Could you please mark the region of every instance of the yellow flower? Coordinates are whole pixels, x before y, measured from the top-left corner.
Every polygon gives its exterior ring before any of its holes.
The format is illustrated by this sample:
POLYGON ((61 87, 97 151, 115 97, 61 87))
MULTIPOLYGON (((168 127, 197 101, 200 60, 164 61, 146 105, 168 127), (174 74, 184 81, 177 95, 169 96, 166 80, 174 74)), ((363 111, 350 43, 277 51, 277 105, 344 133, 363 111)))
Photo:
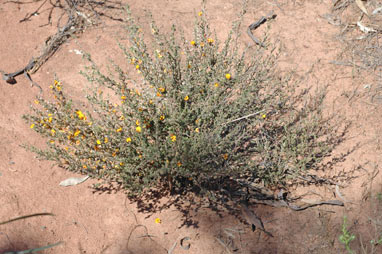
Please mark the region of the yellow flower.
POLYGON ((75 137, 79 135, 81 132, 80 130, 76 130, 74 134, 75 137))
POLYGON ((35 105, 36 104, 39 104, 39 101, 38 100, 34 100, 35 105))
POLYGON ((105 137, 104 142, 104 143, 108 143, 108 137, 105 137))
POLYGON ((120 121, 124 120, 124 116, 122 116, 124 115, 120 116, 119 120, 122 120, 120 121))
POLYGON ((51 131, 52 136, 55 135, 56 132, 53 128, 51 131))
POLYGON ((141 132, 141 127, 139 125, 137 128, 136 126, 136 131, 139 132, 141 132))
POLYGON ((55 87, 57 85, 59 85, 59 81, 55 80, 54 79, 54 83, 55 87))
POLYGON ((177 164, 178 167, 181 167, 182 165, 181 161, 180 163, 179 161, 177 164))
POLYGON ((184 100, 187 101, 189 100, 189 96, 188 95, 184 97, 184 100))
POLYGON ((87 169, 87 166, 85 165, 82 166, 84 167, 82 168, 87 169))
MULTIPOLYGON (((202 42, 200 44, 201 47, 204 47, 204 43, 202 42)), ((205 56, 205 55, 202 55, 205 56)), ((204 53, 203 54, 204 54, 204 53)))
POLYGON ((149 103, 149 104, 153 104, 153 102, 150 98, 149 103))
POLYGON ((126 96, 121 96, 122 101, 123 100, 126 100, 126 96))
POLYGON ((171 135, 170 137, 172 142, 175 142, 176 140, 176 136, 175 135, 171 135))
POLYGON ((30 127, 32 130, 34 128, 35 124, 31 124, 30 127))
POLYGON ((125 164, 122 162, 120 162, 120 166, 123 166, 125 164))
POLYGON ((161 93, 157 92, 156 95, 157 97, 161 97, 163 95, 161 93))
POLYGON ((165 116, 163 115, 162 116, 161 114, 160 119, 162 122, 165 118, 165 116))
POLYGON ((228 154, 227 153, 223 155, 224 160, 227 160, 228 158, 228 154))
POLYGON ((160 224, 161 223, 161 219, 160 218, 156 218, 155 221, 156 224, 160 224))
POLYGON ((122 127, 121 127, 117 129, 116 132, 121 132, 122 131, 122 127))
POLYGON ((63 148, 67 151, 70 149, 67 147, 63 148))
POLYGON ((215 83, 214 85, 215 87, 219 87, 219 83, 215 83))
POLYGON ((267 115, 265 113, 264 115, 263 113, 262 118, 265 119, 267 115))
POLYGON ((85 115, 79 110, 80 111, 76 111, 76 113, 79 119, 81 120, 86 119, 85 115))
POLYGON ((197 128, 196 127, 195 132, 199 133, 199 128, 197 128))
POLYGON ((61 91, 61 87, 58 85, 57 84, 56 89, 59 91, 61 91))
POLYGON ((231 78, 231 76, 228 72, 226 75, 225 73, 225 78, 228 80, 232 79, 231 78))
POLYGON ((54 144, 56 142, 53 140, 48 141, 52 144, 54 144))
POLYGON ((138 70, 140 67, 141 66, 137 65, 134 67, 138 70))
POLYGON ((127 137, 126 140, 127 143, 129 143, 133 140, 129 137, 127 137))
POLYGON ((52 117, 49 117, 48 120, 49 123, 53 122, 52 121, 52 117))
POLYGON ((199 13, 198 11, 198 16, 202 16, 203 14, 203 12, 201 10, 199 13))
POLYGON ((199 123, 199 119, 196 119, 195 122, 195 124, 198 124, 199 123))
POLYGON ((98 140, 95 142, 99 145, 101 145, 101 141, 99 140, 98 140))
POLYGON ((190 43, 191 45, 195 46, 196 44, 196 42, 192 40, 190 43))
POLYGON ((207 41, 209 41, 207 42, 211 44, 215 42, 214 41, 212 38, 208 38, 207 41))
POLYGON ((159 90, 159 91, 163 93, 165 92, 165 88, 161 87, 157 89, 159 90))
POLYGON ((138 127, 140 124, 139 120, 135 120, 137 121, 135 122, 138 127))

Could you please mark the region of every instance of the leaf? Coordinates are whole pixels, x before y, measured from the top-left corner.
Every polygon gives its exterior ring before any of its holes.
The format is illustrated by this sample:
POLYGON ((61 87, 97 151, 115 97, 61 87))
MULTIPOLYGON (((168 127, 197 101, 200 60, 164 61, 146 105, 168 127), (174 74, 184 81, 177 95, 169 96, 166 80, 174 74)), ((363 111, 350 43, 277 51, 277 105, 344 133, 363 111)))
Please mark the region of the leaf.
POLYGON ((376 30, 372 28, 364 26, 359 20, 357 23, 357 24, 361 31, 365 33, 374 32, 376 32, 376 30))
POLYGON ((175 241, 171 248, 168 250, 168 254, 172 254, 172 253, 175 248, 177 244, 177 241, 175 241))
POLYGON ((8 220, 4 222, 0 222, 0 225, 2 225, 12 222, 19 220, 28 218, 38 216, 55 216, 54 214, 50 213, 37 213, 33 214, 24 216, 22 216, 12 219, 8 220))
POLYGON ((356 3, 359 8, 367 15, 368 15, 368 13, 362 1, 360 0, 355 0, 356 3))
POLYGON ((379 7, 375 9, 374 10, 372 13, 372 15, 375 15, 382 12, 382 7, 379 7))
POLYGON ((83 177, 75 178, 76 177, 69 178, 65 180, 61 181, 59 185, 61 186, 65 186, 65 187, 69 186, 73 186, 81 183, 85 181, 90 177, 88 176, 83 177))
POLYGON ((59 242, 49 245, 37 248, 25 250, 23 251, 9 252, 3 253, 6 254, 23 254, 34 253, 50 248, 57 246, 63 243, 64 242, 59 242))

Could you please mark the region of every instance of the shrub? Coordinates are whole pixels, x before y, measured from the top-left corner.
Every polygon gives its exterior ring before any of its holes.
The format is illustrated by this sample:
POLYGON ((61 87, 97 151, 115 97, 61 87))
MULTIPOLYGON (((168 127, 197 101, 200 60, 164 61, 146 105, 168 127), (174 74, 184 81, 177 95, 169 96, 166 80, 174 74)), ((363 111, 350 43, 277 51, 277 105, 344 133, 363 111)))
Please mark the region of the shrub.
POLYGON ((43 149, 31 147, 41 158, 56 161, 58 165, 69 170, 120 183, 133 195, 141 195, 154 189, 176 193, 194 193, 212 198, 221 195, 227 197, 227 191, 260 182, 266 185, 286 184, 288 180, 305 173, 309 169, 315 168, 323 157, 329 154, 333 146, 333 137, 326 134, 332 130, 321 115, 321 104, 325 93, 312 96, 294 91, 295 85, 287 79, 279 77, 276 72, 277 51, 248 47, 243 50, 240 41, 240 28, 242 13, 223 44, 210 30, 205 12, 199 12, 196 19, 193 37, 189 40, 173 26, 169 34, 162 33, 153 21, 150 44, 128 10, 126 27, 130 42, 127 47, 120 45, 128 62, 133 66, 130 70, 124 70, 117 65, 113 64, 116 75, 105 75, 88 56, 92 64, 84 74, 93 85, 87 97, 90 110, 82 109, 68 99, 62 83, 56 80, 51 88, 55 101, 39 98, 33 108, 34 113, 23 116, 33 129, 46 138, 48 147, 43 149), (102 89, 108 92, 112 91, 117 97, 106 96, 102 89), (128 71, 137 72, 138 78, 132 78, 128 71))

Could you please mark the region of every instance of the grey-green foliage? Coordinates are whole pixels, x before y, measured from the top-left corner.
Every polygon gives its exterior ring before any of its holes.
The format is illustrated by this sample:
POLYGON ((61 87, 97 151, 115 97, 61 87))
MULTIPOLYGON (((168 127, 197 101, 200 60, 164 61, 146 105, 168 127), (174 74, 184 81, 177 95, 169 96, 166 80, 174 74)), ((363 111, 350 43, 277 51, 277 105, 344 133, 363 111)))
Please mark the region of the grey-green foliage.
POLYGON ((101 72, 94 62, 85 74, 94 87, 87 97, 91 108, 87 111, 76 108, 62 91, 62 84, 58 83, 52 86, 57 102, 52 103, 42 99, 34 114, 25 116, 28 121, 35 124, 34 129, 42 135, 49 138, 48 149, 31 148, 44 158, 57 161, 59 165, 77 171, 119 182, 134 195, 151 188, 194 192, 202 195, 221 192, 221 187, 233 189, 242 187, 239 183, 262 182, 266 184, 281 184, 316 167, 323 157, 329 154, 336 141, 330 134, 331 128, 322 116, 321 109, 324 92, 311 95, 295 92, 295 84, 279 76, 276 68, 277 50, 252 47, 244 47, 240 43, 240 22, 243 12, 225 41, 221 43, 210 30, 205 11, 196 18, 193 37, 183 35, 173 26, 169 34, 162 33, 153 21, 151 35, 144 34, 127 9, 126 31, 129 39, 129 45, 120 45, 127 62, 132 64, 132 68, 126 70, 114 64, 115 75, 107 75, 101 72), (105 96, 99 89, 113 91, 119 98, 114 100, 105 96), (133 80, 131 71, 137 72, 139 78, 133 80))

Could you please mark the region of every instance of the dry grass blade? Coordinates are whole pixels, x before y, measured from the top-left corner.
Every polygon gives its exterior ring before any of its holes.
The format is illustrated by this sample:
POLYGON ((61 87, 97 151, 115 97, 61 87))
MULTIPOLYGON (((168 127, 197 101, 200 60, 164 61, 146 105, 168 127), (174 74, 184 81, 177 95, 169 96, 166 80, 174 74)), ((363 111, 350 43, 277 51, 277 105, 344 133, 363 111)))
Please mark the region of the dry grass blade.
POLYGON ((215 238, 225 249, 227 253, 231 254, 232 253, 227 245, 219 238, 215 237, 215 238))
POLYGON ((52 213, 35 213, 37 214, 33 214, 24 216, 17 217, 4 222, 1 222, 0 225, 2 225, 12 222, 23 219, 39 216, 56 216, 52 213))
POLYGON ((168 251, 168 254, 172 254, 174 249, 175 249, 175 248, 177 244, 177 239, 168 251))
POLYGON ((259 217, 249 209, 247 205, 242 203, 241 206, 241 210, 244 217, 249 224, 252 225, 252 229, 253 231, 257 228, 261 229, 260 230, 273 237, 273 235, 269 232, 265 230, 263 223, 259 217))
MULTIPOLYGON (((47 249, 57 246, 63 243, 64 242, 58 242, 53 244, 52 244, 41 247, 31 249, 20 251, 5 252, 4 254, 21 254, 34 253, 47 249)), ((33 214, 24 216, 17 217, 0 223, 0 225, 2 225, 13 222, 19 220, 25 219, 38 216, 55 216, 54 214, 50 213, 37 213, 33 214)))
POLYGON ((359 8, 367 15, 368 15, 368 13, 362 1, 360 0, 355 0, 356 3, 359 8))
POLYGON ((47 249, 57 246, 63 243, 64 242, 59 242, 45 246, 37 248, 31 249, 20 251, 5 252, 4 254, 23 254, 34 253, 47 249))

